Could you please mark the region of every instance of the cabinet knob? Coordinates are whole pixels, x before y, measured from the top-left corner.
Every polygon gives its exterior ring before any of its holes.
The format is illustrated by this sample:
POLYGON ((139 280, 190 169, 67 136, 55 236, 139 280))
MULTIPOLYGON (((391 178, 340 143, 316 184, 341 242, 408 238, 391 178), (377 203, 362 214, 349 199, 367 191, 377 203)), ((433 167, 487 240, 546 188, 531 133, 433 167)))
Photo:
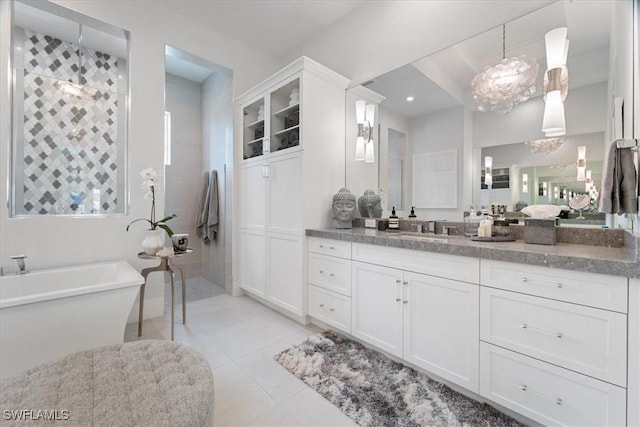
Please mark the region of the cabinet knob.
POLYGON ((557 283, 557 288, 562 289, 564 287, 563 283, 557 283))
POLYGON ((404 284, 402 285, 408 285, 408 283, 410 282, 406 281, 401 282, 404 284))
POLYGON ((324 248, 324 245, 320 244, 319 246, 320 248, 324 248))
POLYGON ((336 275, 334 273, 330 273, 329 275, 330 277, 334 277, 336 275))
POLYGON ((399 284, 400 282, 401 284, 401 280, 400 279, 396 279, 396 281, 395 282, 399 284))
POLYGON ((527 386, 526 384, 522 384, 521 386, 520 384, 520 388, 522 391, 526 391, 527 390, 527 386))
POLYGON ((404 304, 408 304, 408 300, 404 300, 403 303, 404 304))
POLYGON ((324 307, 324 304, 320 304, 319 307, 324 307))
POLYGON ((330 308, 329 311, 333 312, 335 309, 334 308, 330 308))
POLYGON ((395 298, 397 299, 394 301, 399 302, 401 301, 401 298, 395 298))
POLYGON ((319 270, 320 275, 321 274, 324 274, 324 271, 323 270, 319 270))
POLYGON ((330 246, 330 250, 334 250, 335 248, 332 246, 330 246))
POLYGON ((520 280, 524 283, 527 283, 528 281, 529 280, 525 277, 524 277, 520 280))

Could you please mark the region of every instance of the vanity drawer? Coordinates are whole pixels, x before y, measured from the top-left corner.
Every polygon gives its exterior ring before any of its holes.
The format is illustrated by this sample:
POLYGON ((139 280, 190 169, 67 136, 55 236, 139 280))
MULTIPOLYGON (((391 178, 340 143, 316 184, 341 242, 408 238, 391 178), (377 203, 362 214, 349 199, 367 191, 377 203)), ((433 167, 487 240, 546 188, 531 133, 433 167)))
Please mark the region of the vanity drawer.
POLYGON ((309 253, 308 258, 308 280, 310 284, 316 285, 326 289, 340 293, 347 296, 351 296, 351 261, 346 259, 333 257, 314 253, 309 253))
POLYGON ((351 298, 331 292, 315 286, 310 285, 308 289, 308 305, 309 315, 337 329, 350 334, 351 332, 351 298))
POLYGON ((480 342, 480 395, 545 425, 600 426, 624 426, 626 421, 626 393, 625 389, 498 347, 480 342))
POLYGON ((344 258, 351 259, 351 242, 313 237, 309 237, 308 244, 308 251, 311 252, 344 258))
POLYGON ((483 285, 580 304, 627 313, 627 279, 622 277, 566 270, 489 260, 481 260, 480 283, 483 285))
POLYGON ((357 243, 353 243, 353 260, 379 265, 450 279, 477 284, 479 283, 479 259, 469 257, 430 252, 357 243))
POLYGON ((626 344, 627 318, 624 314, 489 288, 481 287, 480 296, 480 339, 524 354, 622 386, 626 386, 626 344))

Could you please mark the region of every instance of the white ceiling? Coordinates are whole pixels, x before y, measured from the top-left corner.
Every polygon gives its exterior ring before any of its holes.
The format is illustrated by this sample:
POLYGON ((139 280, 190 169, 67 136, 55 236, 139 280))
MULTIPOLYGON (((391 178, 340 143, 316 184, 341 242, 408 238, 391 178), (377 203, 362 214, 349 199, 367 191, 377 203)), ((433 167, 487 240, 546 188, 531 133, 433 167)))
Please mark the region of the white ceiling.
POLYGON ((156 2, 154 6, 171 8, 173 12, 199 23, 215 29, 279 59, 285 57, 288 52, 301 45, 314 36, 361 4, 365 0, 186 0, 165 0, 156 2))
MULTIPOLYGON (((470 83, 474 76, 488 65, 494 65, 502 59, 503 33, 502 26, 491 30, 374 79, 372 83, 367 84, 368 88, 385 96, 384 107, 400 115, 411 118, 463 104, 471 106, 470 83), (407 95, 413 95, 416 99, 410 103, 406 101, 407 95), (407 67, 413 67, 415 71, 409 71, 407 67)), ((542 79, 546 68, 544 33, 556 27, 567 26, 570 43, 568 61, 570 89, 608 80, 609 40, 613 15, 613 1, 590 0, 561 2, 554 3, 506 24, 506 57, 525 55, 535 58, 540 66, 537 95, 541 94, 542 79)))

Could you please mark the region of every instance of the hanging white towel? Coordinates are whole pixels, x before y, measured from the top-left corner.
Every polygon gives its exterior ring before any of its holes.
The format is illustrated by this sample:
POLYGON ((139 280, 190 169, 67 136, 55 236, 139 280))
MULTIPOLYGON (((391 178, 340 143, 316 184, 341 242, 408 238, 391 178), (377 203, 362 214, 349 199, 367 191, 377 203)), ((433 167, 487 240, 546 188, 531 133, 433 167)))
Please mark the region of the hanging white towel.
POLYGON ((615 176, 615 169, 617 149, 617 142, 613 141, 609 145, 606 158, 603 164, 603 172, 601 186, 598 196, 598 208, 600 212, 607 213, 614 213, 612 209, 612 199, 615 176))
POLYGON ((195 224, 196 222, 196 233, 198 237, 206 242, 207 232, 207 226, 209 206, 209 173, 207 170, 203 175, 201 186, 201 191, 198 198, 195 224))
POLYGON ((217 174, 215 170, 211 172, 208 191, 209 195, 208 215, 206 223, 207 225, 206 230, 207 237, 205 240, 205 244, 215 241, 217 236, 219 219, 219 204, 217 174))

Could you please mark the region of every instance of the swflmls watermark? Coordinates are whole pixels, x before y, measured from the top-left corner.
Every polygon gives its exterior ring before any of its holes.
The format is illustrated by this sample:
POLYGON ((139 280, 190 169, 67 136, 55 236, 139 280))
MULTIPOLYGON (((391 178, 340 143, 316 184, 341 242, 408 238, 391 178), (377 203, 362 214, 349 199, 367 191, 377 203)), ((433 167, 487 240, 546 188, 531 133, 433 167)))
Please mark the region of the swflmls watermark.
POLYGON ((18 420, 31 421, 35 420, 46 421, 65 421, 70 419, 70 414, 68 410, 49 409, 39 410, 28 409, 8 410, 7 409, 3 410, 3 420, 18 420))

